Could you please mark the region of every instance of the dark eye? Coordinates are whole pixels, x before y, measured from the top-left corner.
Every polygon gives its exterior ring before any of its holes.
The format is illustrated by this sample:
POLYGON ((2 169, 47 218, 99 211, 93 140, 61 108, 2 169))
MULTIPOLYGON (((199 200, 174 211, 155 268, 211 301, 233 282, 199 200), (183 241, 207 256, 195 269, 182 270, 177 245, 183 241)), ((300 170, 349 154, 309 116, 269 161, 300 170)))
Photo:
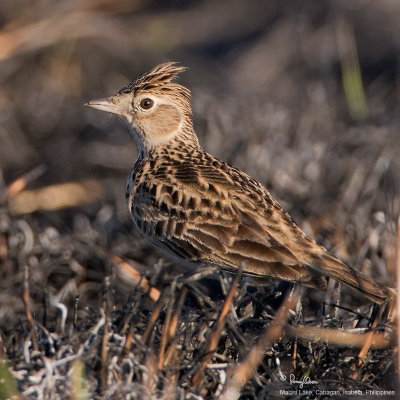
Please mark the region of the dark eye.
POLYGON ((145 110, 147 110, 151 108, 154 104, 154 102, 153 100, 149 98, 144 98, 146 99, 141 100, 140 105, 141 108, 145 110))

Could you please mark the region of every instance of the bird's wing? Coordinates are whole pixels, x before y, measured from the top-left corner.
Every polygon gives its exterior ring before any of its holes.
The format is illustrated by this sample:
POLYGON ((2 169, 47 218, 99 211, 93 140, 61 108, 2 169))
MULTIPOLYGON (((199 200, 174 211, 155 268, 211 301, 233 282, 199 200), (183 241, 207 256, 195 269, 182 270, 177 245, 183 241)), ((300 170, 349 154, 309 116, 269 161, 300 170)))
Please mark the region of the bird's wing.
MULTIPOLYGON (((305 284, 310 283, 314 280, 308 269, 290 249, 291 240, 282 233, 282 211, 278 204, 259 183, 241 172, 213 158, 211 162, 195 165, 181 163, 175 167, 172 183, 163 175, 156 176, 152 183, 145 183, 148 187, 146 192, 150 194, 145 203, 137 198, 133 203, 141 204, 140 210, 136 210, 135 214, 141 213, 142 217, 137 225, 152 242, 185 261, 216 264, 229 269, 236 269, 242 264, 245 273, 251 275, 276 277, 292 281, 300 281, 305 284)), ((141 192, 139 187, 136 196, 141 192)))
POLYGON ((246 274, 261 277, 275 277, 313 287, 326 287, 326 276, 330 276, 360 291, 377 303, 381 303, 387 299, 387 292, 361 273, 354 270, 331 255, 322 247, 309 238, 304 233, 261 184, 242 172, 213 158, 209 162, 196 165, 189 163, 176 165, 171 178, 171 171, 164 172, 161 168, 158 176, 150 181, 143 182, 136 192, 136 198, 131 204, 138 209, 132 210, 132 214, 140 217, 136 224, 151 241, 184 262, 215 264, 227 269, 236 270, 241 264, 246 274))

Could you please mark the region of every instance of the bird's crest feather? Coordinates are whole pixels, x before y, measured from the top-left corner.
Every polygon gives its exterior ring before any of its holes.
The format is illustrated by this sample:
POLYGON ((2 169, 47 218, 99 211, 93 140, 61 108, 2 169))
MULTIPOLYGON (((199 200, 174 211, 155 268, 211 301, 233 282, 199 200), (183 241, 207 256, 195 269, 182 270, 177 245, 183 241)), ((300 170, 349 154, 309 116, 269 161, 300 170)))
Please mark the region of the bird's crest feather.
POLYGON ((176 78, 178 74, 186 70, 187 68, 179 65, 175 62, 165 62, 167 63, 160 64, 148 71, 141 75, 135 80, 121 90, 120 93, 126 93, 150 90, 154 88, 160 88, 168 85, 176 78))

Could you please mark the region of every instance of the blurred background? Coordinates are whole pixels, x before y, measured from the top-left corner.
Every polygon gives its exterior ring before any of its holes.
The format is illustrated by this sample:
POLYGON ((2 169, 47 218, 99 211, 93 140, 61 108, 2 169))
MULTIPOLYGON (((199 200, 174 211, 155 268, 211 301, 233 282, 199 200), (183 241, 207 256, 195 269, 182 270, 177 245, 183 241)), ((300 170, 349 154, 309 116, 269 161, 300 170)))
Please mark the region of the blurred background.
MULTIPOLYGON (((0 5, 0 184, 4 189, 17 178, 28 172, 28 191, 8 197, 9 215, 1 227, 4 237, 18 236, 9 223, 25 221, 38 233, 55 239, 55 232, 76 233, 95 222, 102 228, 92 239, 119 255, 144 261, 154 253, 145 252, 130 220, 125 201, 125 181, 136 158, 136 148, 125 127, 118 119, 82 106, 88 100, 111 95, 146 70, 168 60, 177 61, 189 68, 178 80, 191 89, 196 131, 206 150, 244 170, 269 187, 305 230, 346 260, 359 267, 388 282, 394 255, 394 238, 399 207, 400 125, 400 2, 396 0, 369 1, 365 0, 296 0, 226 1, 84 0, 50 1, 2 0, 0 5), (79 186, 58 186, 68 182, 79 186)), ((16 257, 21 246, 16 238, 7 254, 16 257)), ((80 256, 80 263, 94 263, 92 258, 80 256)))

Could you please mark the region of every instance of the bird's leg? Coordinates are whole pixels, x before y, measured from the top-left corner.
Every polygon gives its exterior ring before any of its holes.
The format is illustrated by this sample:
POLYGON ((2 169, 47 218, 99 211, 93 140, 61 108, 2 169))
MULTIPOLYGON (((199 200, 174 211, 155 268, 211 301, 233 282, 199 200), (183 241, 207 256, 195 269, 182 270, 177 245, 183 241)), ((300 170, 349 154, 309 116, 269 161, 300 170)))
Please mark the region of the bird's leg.
POLYGON ((196 269, 196 271, 185 276, 184 278, 186 282, 191 282, 200 280, 211 275, 215 274, 219 270, 214 266, 210 265, 206 264, 208 265, 203 265, 196 269))

